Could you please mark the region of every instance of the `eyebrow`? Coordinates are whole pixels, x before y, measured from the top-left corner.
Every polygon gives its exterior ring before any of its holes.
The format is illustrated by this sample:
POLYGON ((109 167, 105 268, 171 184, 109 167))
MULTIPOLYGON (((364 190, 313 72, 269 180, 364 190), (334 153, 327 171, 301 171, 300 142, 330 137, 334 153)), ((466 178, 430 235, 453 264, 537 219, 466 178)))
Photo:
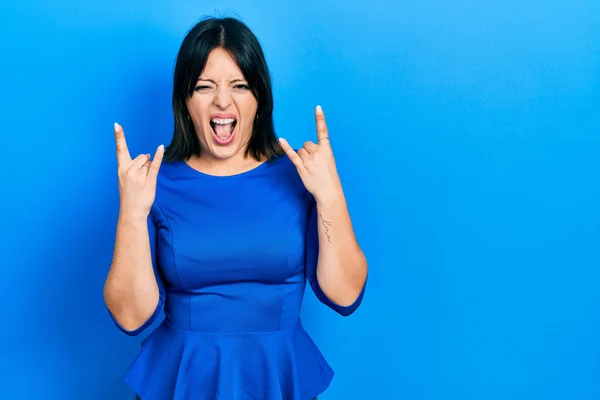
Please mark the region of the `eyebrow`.
MULTIPOLYGON (((215 80, 203 78, 198 78, 197 82, 198 81, 205 81, 210 82, 214 84, 216 84, 215 80)), ((235 79, 230 82, 231 83, 243 82, 246 80, 242 79, 241 79, 237 78, 239 79, 235 79)))

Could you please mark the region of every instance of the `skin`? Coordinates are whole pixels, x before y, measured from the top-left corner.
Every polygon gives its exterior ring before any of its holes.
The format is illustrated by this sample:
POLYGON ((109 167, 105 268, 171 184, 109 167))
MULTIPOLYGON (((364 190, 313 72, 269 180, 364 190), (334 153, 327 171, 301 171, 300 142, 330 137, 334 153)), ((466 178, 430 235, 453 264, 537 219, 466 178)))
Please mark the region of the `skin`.
POLYGON ((201 157, 193 156, 187 161, 189 165, 203 172, 218 175, 227 175, 241 172, 255 167, 262 162, 249 157, 245 158, 244 153, 251 136, 258 103, 236 62, 227 51, 221 48, 216 48, 210 54, 204 69, 199 78, 192 96, 187 101, 188 111, 195 128, 201 147, 201 157), (233 114, 236 120, 235 135, 233 142, 225 146, 217 144, 213 138, 213 131, 210 124, 211 116, 220 113, 233 114))
POLYGON ((152 161, 149 154, 142 154, 132 159, 128 149, 123 128, 115 123, 114 132, 116 143, 117 165, 120 199, 120 207, 112 262, 104 286, 104 299, 107 306, 116 319, 125 329, 132 330, 138 327, 152 315, 159 300, 159 291, 152 265, 147 222, 148 215, 155 198, 157 177, 164 153, 164 145, 159 146, 152 161))
MULTIPOLYGON (((356 240, 329 139, 324 114, 321 108, 317 107, 315 114, 318 139, 317 144, 309 141, 296 153, 284 139, 280 140, 282 147, 295 166, 306 188, 316 199, 319 218, 319 253, 317 276, 324 293, 333 301, 341 305, 350 305, 358 296, 366 280, 367 272, 366 259, 356 240)), ((243 172, 256 166, 260 162, 243 156, 250 138, 258 104, 248 87, 243 75, 236 62, 224 49, 216 48, 209 56, 205 69, 199 78, 195 92, 187 103, 189 112, 197 132, 202 150, 201 157, 192 157, 187 163, 198 169, 218 175, 227 175, 243 172), (209 117, 215 113, 232 113, 238 120, 234 142, 226 146, 215 145, 209 117)))
MULTIPOLYGON (((138 328, 152 315, 159 300, 159 291, 151 261, 147 222, 148 215, 155 198, 157 178, 164 154, 164 146, 159 146, 152 160, 148 153, 131 158, 122 127, 115 123, 115 134, 120 196, 120 207, 113 258, 104 286, 104 299, 108 308, 123 328, 130 330, 138 328)), ((315 197, 319 218, 319 255, 316 276, 325 294, 334 302, 343 306, 353 304, 360 292, 367 278, 367 261, 356 240, 333 154, 323 111, 318 106, 315 112, 318 142, 307 141, 299 151, 295 152, 285 139, 280 139, 282 148, 295 166, 305 187, 315 197)), ((240 173, 253 168, 265 161, 243 156, 251 135, 253 123, 258 105, 235 61, 223 49, 215 49, 210 55, 193 95, 188 99, 187 106, 201 145, 201 156, 187 159, 189 165, 206 173, 224 175, 240 173), (238 119, 233 142, 225 146, 214 143, 210 117, 213 113, 231 113, 238 119)))
POLYGON ((324 293, 334 302, 343 306, 349 306, 356 300, 367 278, 368 269, 366 257, 357 243, 343 190, 336 166, 324 114, 319 105, 315 111, 317 143, 308 140, 298 152, 294 151, 285 139, 279 139, 285 152, 295 166, 302 181, 308 191, 312 194, 316 201, 319 222, 318 226, 319 246, 319 252, 317 268, 317 278, 324 293))

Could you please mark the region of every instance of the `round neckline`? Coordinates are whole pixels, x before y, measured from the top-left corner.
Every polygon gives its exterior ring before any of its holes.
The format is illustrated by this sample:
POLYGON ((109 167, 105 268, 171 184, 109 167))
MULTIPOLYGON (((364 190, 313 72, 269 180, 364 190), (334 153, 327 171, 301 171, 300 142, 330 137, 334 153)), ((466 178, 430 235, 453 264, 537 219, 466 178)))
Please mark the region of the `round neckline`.
POLYGON ((252 168, 248 170, 233 174, 227 175, 216 175, 203 172, 195 168, 188 164, 186 160, 180 160, 179 162, 183 167, 199 177, 221 180, 233 179, 247 176, 259 171, 266 167, 270 162, 269 160, 264 161, 252 168))

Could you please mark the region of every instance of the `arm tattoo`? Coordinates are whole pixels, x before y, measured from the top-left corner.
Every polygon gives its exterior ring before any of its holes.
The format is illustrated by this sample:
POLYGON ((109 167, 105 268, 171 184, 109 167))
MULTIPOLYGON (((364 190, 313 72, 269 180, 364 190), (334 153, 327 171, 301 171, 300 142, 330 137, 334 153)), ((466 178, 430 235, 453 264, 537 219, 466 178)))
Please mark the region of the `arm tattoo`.
POLYGON ((321 218, 321 222, 325 228, 325 233, 328 239, 329 243, 331 243, 331 238, 329 232, 329 226, 331 226, 331 222, 329 221, 324 220, 322 214, 319 214, 320 218, 321 218))

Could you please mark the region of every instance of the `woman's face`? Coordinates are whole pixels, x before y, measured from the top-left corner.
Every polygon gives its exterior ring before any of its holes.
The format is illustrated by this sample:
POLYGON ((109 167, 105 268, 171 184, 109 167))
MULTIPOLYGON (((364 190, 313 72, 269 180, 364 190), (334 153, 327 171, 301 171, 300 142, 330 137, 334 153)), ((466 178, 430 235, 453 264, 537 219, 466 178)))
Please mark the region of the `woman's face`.
POLYGON ((193 95, 187 100, 188 111, 201 145, 202 157, 209 157, 217 159, 227 159, 244 152, 251 136, 258 104, 235 60, 223 48, 216 48, 210 53, 205 67, 198 79, 193 95))

